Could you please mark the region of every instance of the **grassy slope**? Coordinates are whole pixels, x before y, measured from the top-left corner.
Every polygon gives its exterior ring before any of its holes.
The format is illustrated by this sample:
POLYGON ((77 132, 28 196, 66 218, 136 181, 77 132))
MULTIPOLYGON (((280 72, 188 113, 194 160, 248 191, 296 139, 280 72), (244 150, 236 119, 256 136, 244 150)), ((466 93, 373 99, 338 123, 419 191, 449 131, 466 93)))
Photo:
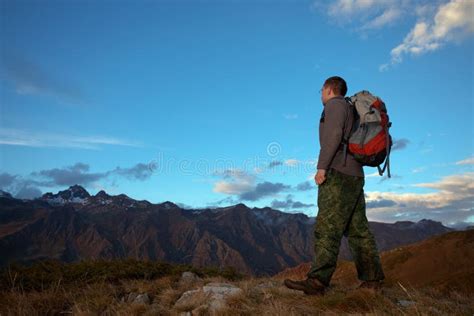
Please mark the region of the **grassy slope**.
MULTIPOLYGON (((454 290, 465 293, 474 293, 474 230, 451 232, 430 238, 423 241, 381 253, 382 264, 386 278, 385 282, 389 286, 396 286, 399 282, 404 286, 420 288, 429 287, 444 291, 454 290)), ((332 279, 332 283, 341 286, 355 286, 358 282, 355 267, 352 262, 343 261, 338 263, 338 267, 332 279)), ((296 279, 303 279, 309 269, 310 263, 304 263, 294 268, 286 270, 275 277, 281 279, 288 277, 296 279)))
POLYGON ((205 298, 198 298, 186 307, 175 308, 174 303, 182 293, 212 281, 230 282, 243 289, 242 294, 228 300, 228 308, 221 311, 221 315, 308 315, 358 313, 424 315, 448 314, 453 315, 474 315, 474 295, 472 289, 472 259, 474 231, 466 232, 454 232, 384 253, 382 259, 387 277, 387 286, 380 292, 376 293, 369 290, 358 290, 353 264, 349 262, 340 262, 334 277, 332 287, 324 297, 307 296, 299 292, 287 289, 282 284, 281 280, 286 276, 296 278, 305 274, 305 265, 271 278, 243 278, 229 270, 221 271, 217 269, 194 270, 204 278, 194 284, 178 282, 181 271, 190 270, 188 266, 150 265, 131 261, 115 263, 96 262, 88 266, 85 262, 75 268, 52 265, 34 268, 28 272, 19 268, 3 275, 0 297, 0 315, 16 314, 20 315, 55 314, 62 312, 71 312, 78 315, 110 314, 127 315, 174 315, 184 311, 195 310, 206 316, 205 298), (153 301, 150 305, 123 303, 122 298, 132 292, 149 294, 153 301), (400 306, 400 300, 407 300, 415 303, 407 307, 400 306), (69 277, 79 267, 82 274, 69 277), (101 270, 107 277, 100 278, 101 270))

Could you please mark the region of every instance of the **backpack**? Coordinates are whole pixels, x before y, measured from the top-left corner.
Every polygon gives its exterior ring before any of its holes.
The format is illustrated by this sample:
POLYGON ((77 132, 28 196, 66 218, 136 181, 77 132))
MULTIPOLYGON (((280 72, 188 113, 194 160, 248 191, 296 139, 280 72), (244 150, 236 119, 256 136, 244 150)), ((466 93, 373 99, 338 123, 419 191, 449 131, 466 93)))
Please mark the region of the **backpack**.
POLYGON ((380 176, 387 170, 387 176, 390 178, 389 158, 392 144, 392 139, 389 130, 392 124, 389 120, 385 104, 381 99, 367 91, 363 90, 350 97, 345 98, 350 107, 349 115, 354 114, 354 123, 348 136, 344 135, 343 143, 344 157, 346 157, 347 152, 351 153, 358 162, 365 166, 377 167, 380 176), (380 165, 385 162, 383 167, 380 165))

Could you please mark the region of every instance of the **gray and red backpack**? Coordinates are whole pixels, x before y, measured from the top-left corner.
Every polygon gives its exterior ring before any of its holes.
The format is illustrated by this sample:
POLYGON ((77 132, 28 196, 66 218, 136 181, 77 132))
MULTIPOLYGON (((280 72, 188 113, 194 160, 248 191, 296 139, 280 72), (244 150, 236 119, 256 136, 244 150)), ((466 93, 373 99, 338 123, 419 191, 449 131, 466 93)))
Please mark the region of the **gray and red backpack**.
POLYGON ((392 143, 392 139, 389 133, 389 129, 391 126, 385 104, 379 97, 373 95, 369 92, 364 90, 357 93, 351 97, 345 97, 350 107, 349 113, 354 115, 354 123, 351 131, 348 135, 344 135, 343 143, 345 156, 348 152, 353 155, 356 160, 365 166, 377 167, 380 176, 387 170, 387 177, 391 177, 390 172, 389 159, 392 143), (383 167, 380 166, 384 163, 383 167))

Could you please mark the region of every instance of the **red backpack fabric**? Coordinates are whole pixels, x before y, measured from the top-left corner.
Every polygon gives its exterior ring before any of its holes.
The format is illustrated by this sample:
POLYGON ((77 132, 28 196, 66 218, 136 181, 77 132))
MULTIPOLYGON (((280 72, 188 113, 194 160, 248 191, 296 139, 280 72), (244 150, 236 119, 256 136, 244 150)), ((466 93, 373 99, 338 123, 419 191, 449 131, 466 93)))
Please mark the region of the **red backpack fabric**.
POLYGON ((357 93, 351 97, 347 97, 346 99, 352 110, 348 112, 354 114, 354 124, 349 135, 345 137, 343 142, 344 146, 345 154, 350 153, 364 166, 368 166, 377 167, 381 176, 387 169, 387 177, 391 177, 390 172, 389 159, 392 143, 392 139, 389 130, 391 125, 385 104, 379 97, 373 95, 369 92, 364 90, 357 93), (380 166, 386 161, 383 167, 380 166))

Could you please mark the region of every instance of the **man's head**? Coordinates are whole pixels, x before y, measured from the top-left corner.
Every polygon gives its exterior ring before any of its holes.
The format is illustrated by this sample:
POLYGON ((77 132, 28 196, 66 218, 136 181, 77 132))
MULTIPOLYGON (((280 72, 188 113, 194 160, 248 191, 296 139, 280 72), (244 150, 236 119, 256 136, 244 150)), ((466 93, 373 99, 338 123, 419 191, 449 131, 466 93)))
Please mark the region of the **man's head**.
POLYGON ((336 96, 345 96, 347 92, 347 85, 344 79, 340 77, 336 76, 334 76, 329 78, 325 81, 321 90, 321 99, 323 104, 326 104, 327 101, 332 98, 336 96))

